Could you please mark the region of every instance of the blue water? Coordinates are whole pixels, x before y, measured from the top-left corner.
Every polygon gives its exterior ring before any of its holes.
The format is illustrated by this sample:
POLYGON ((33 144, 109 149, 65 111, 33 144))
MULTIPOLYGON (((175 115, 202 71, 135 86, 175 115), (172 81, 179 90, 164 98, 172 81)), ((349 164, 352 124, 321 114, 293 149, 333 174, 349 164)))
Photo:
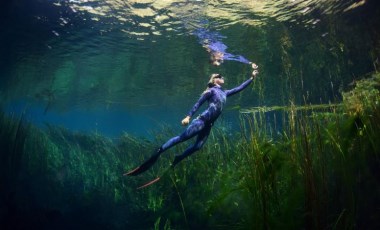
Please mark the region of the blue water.
MULTIPOLYGON (((250 229, 379 229, 379 175, 378 114, 356 114, 348 109, 330 109, 321 114, 308 111, 285 110, 306 105, 328 105, 342 103, 342 92, 352 89, 357 81, 375 76, 380 67, 380 9, 378 0, 185 0, 4 0, 0 8, 0 171, 0 229, 231 229, 235 228, 250 229), (251 85, 238 94, 229 97, 222 114, 215 123, 207 142, 199 151, 187 158, 170 171, 166 170, 177 154, 183 153, 193 142, 189 140, 165 151, 150 169, 136 177, 122 176, 148 160, 161 144, 184 131, 181 122, 205 90, 211 74, 219 73, 224 77, 226 90, 233 88, 250 78, 252 69, 245 59, 258 64, 260 73, 251 85), (228 52, 229 57, 219 66, 210 65, 210 51, 228 52), (252 115, 252 108, 267 109, 277 105, 278 110, 252 115), (145 190, 135 190, 158 176, 162 179, 145 190)), ((378 107, 366 105, 378 113, 378 107)), ((379 96, 374 89, 369 96, 379 96)))
POLYGON ((209 65, 210 55, 202 45, 195 31, 203 29, 227 47, 227 52, 239 55, 260 65, 260 75, 253 87, 229 100, 228 105, 231 110, 224 118, 226 123, 235 123, 239 116, 239 110, 256 106, 287 105, 292 100, 297 104, 311 103, 316 104, 341 101, 340 91, 348 89, 352 82, 373 71, 375 59, 373 53, 376 39, 375 22, 370 16, 375 7, 371 7, 372 1, 268 1, 264 2, 246 1, 235 3, 200 1, 145 1, 140 3, 132 1, 45 1, 8 1, 2 10, 1 53, 1 96, 5 111, 26 112, 32 121, 39 125, 45 122, 63 126, 76 131, 99 132, 114 138, 124 132, 150 137, 149 132, 156 130, 163 124, 168 124, 180 131, 179 123, 202 93, 211 73, 220 72, 226 77, 225 89, 235 87, 246 79, 252 70, 243 63, 226 60, 220 67, 209 65), (355 38, 350 34, 359 34, 361 38, 355 38))

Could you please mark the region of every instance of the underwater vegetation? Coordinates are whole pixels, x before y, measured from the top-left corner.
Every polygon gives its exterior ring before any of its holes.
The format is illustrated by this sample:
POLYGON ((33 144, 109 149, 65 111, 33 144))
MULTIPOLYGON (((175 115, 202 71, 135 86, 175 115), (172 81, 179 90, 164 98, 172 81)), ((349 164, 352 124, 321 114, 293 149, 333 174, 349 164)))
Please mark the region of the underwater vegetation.
POLYGON ((374 73, 370 77, 356 82, 352 90, 342 93, 342 103, 330 105, 307 105, 297 106, 292 103, 285 107, 258 108, 241 112, 240 131, 230 134, 217 125, 204 149, 177 166, 158 183, 141 190, 135 190, 141 184, 161 173, 172 160, 173 153, 182 152, 186 145, 180 145, 167 152, 152 169, 140 177, 126 178, 121 175, 149 156, 156 146, 174 134, 170 127, 164 126, 156 133, 154 141, 125 134, 116 142, 98 134, 87 135, 70 131, 64 128, 47 125, 46 129, 37 128, 21 118, 0 114, 0 171, 0 229, 203 229, 380 229, 380 141, 380 73, 374 73), (280 129, 268 124, 268 110, 281 121, 280 129))

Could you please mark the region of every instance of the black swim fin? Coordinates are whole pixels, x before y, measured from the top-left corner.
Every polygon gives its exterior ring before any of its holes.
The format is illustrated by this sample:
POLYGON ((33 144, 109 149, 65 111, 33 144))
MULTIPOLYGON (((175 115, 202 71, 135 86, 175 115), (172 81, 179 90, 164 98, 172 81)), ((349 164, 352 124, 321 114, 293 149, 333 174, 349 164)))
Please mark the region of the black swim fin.
POLYGON ((141 189, 149 186, 155 183, 161 179, 161 177, 158 177, 152 180, 137 188, 137 189, 141 189))
POLYGON ((141 165, 138 167, 122 175, 127 176, 135 176, 140 174, 146 171, 150 168, 151 168, 154 163, 155 163, 162 152, 162 150, 160 147, 155 154, 150 157, 150 158, 141 165))
MULTIPOLYGON (((172 169, 174 168, 176 164, 177 164, 185 158, 187 156, 181 155, 176 155, 174 160, 172 164, 159 176, 149 181, 137 188, 138 189, 146 188, 147 187, 157 182, 163 177, 172 169)), ((150 166, 148 167, 143 167, 146 163, 152 159, 150 159, 141 166, 124 175, 137 175, 147 170, 150 166)), ((156 161, 155 159, 154 161, 156 161)))

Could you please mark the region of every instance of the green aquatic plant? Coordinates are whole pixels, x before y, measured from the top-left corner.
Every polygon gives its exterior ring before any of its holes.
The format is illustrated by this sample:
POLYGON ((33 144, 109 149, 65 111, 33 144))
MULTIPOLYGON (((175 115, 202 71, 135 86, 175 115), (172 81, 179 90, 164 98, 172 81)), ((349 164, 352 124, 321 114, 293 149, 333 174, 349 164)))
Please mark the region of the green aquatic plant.
POLYGON ((350 116, 351 124, 350 122, 346 128, 348 132, 355 134, 358 134, 358 137, 367 137, 367 141, 369 141, 368 146, 371 146, 376 154, 380 151, 380 147, 377 143, 377 135, 379 135, 378 131, 380 127, 379 123, 380 121, 380 73, 374 73, 368 78, 357 81, 354 88, 350 91, 342 93, 343 97, 343 103, 346 113, 350 116))
MULTIPOLYGON (((266 119, 263 111, 243 115, 241 125, 242 131, 236 136, 231 137, 221 129, 215 129, 210 137, 212 138, 201 153, 186 161, 186 166, 180 164, 176 170, 177 188, 181 193, 183 204, 186 208, 190 220, 196 219, 201 223, 221 229, 247 229, 253 226, 257 228, 299 228, 303 226, 312 229, 324 228, 331 225, 348 228, 356 223, 352 221, 355 211, 356 202, 350 202, 353 199, 336 192, 337 185, 343 187, 348 194, 352 194, 356 175, 348 170, 361 161, 353 160, 350 148, 344 144, 358 138, 346 132, 344 128, 350 121, 349 117, 342 115, 342 105, 306 106, 302 109, 293 104, 284 111, 288 118, 286 127, 279 137, 273 139, 271 130, 265 126, 266 119), (210 197, 202 202, 208 206, 204 212, 201 205, 196 204, 203 197, 210 197), (200 179, 203 186, 190 186, 200 179), (342 203, 337 203, 335 197, 343 197, 342 203)), ((360 164, 354 167, 365 167, 360 164)))
MULTIPOLYGON (((1 168, 1 185, 7 187, 11 182, 9 175, 18 175, 17 186, 8 186, 17 191, 13 204, 32 219, 37 215, 54 212, 61 216, 61 223, 84 223, 76 226, 110 226, 115 229, 131 228, 178 229, 330 229, 349 229, 357 227, 370 228, 376 226, 378 194, 380 190, 378 181, 380 121, 380 111, 378 105, 378 75, 365 82, 360 81, 354 89, 343 96, 343 104, 308 105, 298 106, 292 102, 287 106, 258 107, 243 111, 240 115, 240 130, 234 133, 227 123, 220 122, 213 130, 207 143, 201 151, 179 164, 157 183, 142 190, 136 190, 137 187, 165 171, 175 155, 182 152, 187 145, 178 145, 160 158, 156 165, 140 177, 132 178, 121 177, 123 173, 145 159, 155 147, 176 133, 170 126, 162 125, 162 130, 152 133, 153 141, 124 133, 116 142, 98 134, 86 134, 76 133, 61 127, 47 126, 44 130, 21 122, 15 118, 2 115, 0 119, 2 140, 1 145, 9 147, 8 155, 2 155, 1 168), (273 124, 274 119, 278 124, 273 124)), ((5 190, 1 190, 2 198, 6 197, 5 190)))
POLYGON ((347 92, 342 92, 343 100, 343 105, 345 106, 345 110, 351 115, 358 116, 365 116, 377 111, 373 109, 377 109, 380 105, 380 73, 375 73, 369 78, 360 80, 355 83, 355 88, 347 92))
POLYGON ((21 169, 23 164, 25 141, 29 134, 29 123, 24 120, 23 113, 19 118, 14 115, 10 116, 6 116, 1 110, 0 112, 0 184, 0 211, 1 215, 0 220, 0 225, 12 225, 14 220, 13 215, 15 214, 13 208, 18 203, 16 195, 18 191, 18 183, 20 179, 21 169))
POLYGON ((292 109, 292 106, 263 106, 248 108, 242 109, 241 108, 240 113, 255 113, 277 111, 291 111, 289 112, 296 111, 306 111, 325 110, 331 108, 337 108, 343 105, 339 104, 315 104, 317 105, 309 104, 311 105, 294 106, 292 109))

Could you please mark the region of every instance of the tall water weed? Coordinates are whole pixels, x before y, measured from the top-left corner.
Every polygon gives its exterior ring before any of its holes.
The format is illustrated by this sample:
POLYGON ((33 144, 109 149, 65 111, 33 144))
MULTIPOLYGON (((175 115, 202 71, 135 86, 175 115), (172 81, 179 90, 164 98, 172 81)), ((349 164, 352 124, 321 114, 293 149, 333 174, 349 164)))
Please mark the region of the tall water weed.
MULTIPOLYGON (((371 82, 358 82, 358 87, 343 96, 343 104, 339 106, 327 106, 317 107, 305 105, 300 107, 290 102, 288 108, 269 112, 283 122, 274 127, 267 124, 269 117, 265 110, 242 114, 240 121, 241 132, 231 134, 222 122, 215 126, 204 148, 179 164, 157 183, 143 190, 135 190, 138 186, 162 173, 170 165, 174 154, 182 153, 188 144, 181 144, 163 154, 155 166, 141 176, 127 179, 121 175, 143 161, 161 144, 176 133, 167 126, 163 126, 163 132, 154 133, 156 139, 152 141, 124 134, 117 143, 97 134, 87 135, 72 132, 63 128, 48 126, 46 130, 30 127, 14 119, 1 115, 2 146, 8 146, 6 152, 2 152, 2 169, 1 186, 17 183, 12 204, 16 213, 28 213, 24 217, 32 227, 42 223, 52 228, 57 222, 67 227, 90 226, 110 226, 115 229, 131 228, 184 229, 206 228, 213 229, 331 229, 373 228, 378 226, 379 182, 379 150, 380 122, 378 80, 377 74, 371 82), (3 175, 19 175, 11 178, 3 175), (35 135, 25 135, 31 132, 35 135)), ((9 196, 2 190, 2 202, 9 196)), ((8 209, 2 205, 2 212, 8 209)))

